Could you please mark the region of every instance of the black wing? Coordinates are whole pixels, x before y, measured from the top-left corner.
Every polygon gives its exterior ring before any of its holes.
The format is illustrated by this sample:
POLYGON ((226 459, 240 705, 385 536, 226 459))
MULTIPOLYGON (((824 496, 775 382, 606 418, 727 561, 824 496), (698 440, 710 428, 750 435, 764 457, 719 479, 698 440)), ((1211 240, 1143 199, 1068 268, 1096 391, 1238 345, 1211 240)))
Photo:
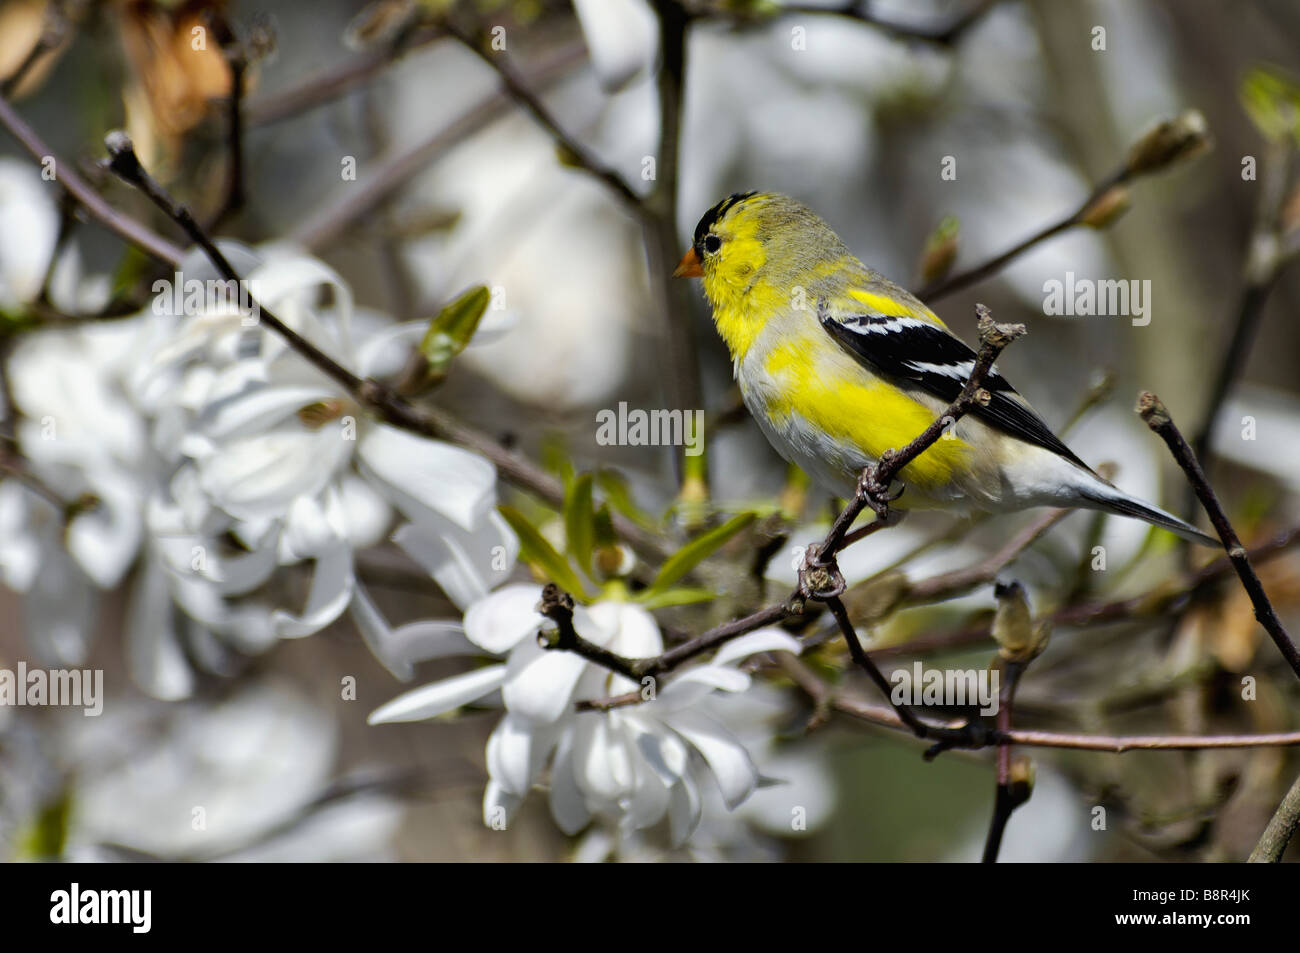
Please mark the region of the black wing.
MULTIPOLYGON (((821 324, 842 348, 870 369, 885 376, 910 381, 928 393, 949 403, 956 399, 974 367, 977 354, 959 339, 937 326, 917 318, 876 314, 854 315, 844 319, 833 318, 824 306, 818 310, 821 324)), ((1005 433, 1051 451, 1090 471, 1089 467, 1072 452, 1019 397, 1012 385, 994 368, 986 376, 983 385, 992 397, 987 405, 975 405, 970 413, 1005 433)))

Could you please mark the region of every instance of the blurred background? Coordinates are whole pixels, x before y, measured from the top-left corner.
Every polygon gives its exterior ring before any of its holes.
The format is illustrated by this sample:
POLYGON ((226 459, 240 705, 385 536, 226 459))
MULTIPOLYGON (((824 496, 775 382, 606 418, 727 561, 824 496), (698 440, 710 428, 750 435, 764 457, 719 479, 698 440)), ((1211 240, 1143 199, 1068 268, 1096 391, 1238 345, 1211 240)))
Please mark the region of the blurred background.
MULTIPOLYGON (((218 11, 251 51, 243 100, 243 203, 222 213, 216 233, 250 244, 301 247, 337 270, 362 306, 395 321, 426 320, 467 285, 484 284, 498 296, 510 330, 465 352, 435 396, 439 406, 534 460, 619 469, 641 509, 657 518, 682 500, 679 460, 673 448, 599 446, 595 414, 606 407, 702 408, 708 421, 708 500, 725 512, 799 493, 791 526, 824 522, 829 501, 793 478, 737 403, 729 360, 697 287, 664 280, 704 211, 732 191, 788 192, 822 214, 864 262, 915 291, 987 261, 1075 212, 1155 122, 1199 110, 1214 147, 1126 183, 1125 211, 1039 242, 983 280, 926 300, 959 335, 973 342, 975 301, 1031 332, 1000 359, 1001 369, 1086 461, 1117 463, 1117 484, 1177 512, 1189 512, 1181 474, 1131 409, 1139 389, 1158 392, 1190 440, 1211 424, 1209 473, 1248 546, 1274 538, 1300 521, 1300 269, 1288 267, 1300 214, 1297 172, 1300 6, 1286 0, 875 1, 864 16, 740 0, 688 2, 677 159, 665 159, 660 12, 643 0, 463 0, 459 3, 120 0, 68 5, 64 31, 31 63, 50 21, 45 0, 5 0, 0 9, 0 76, 23 75, 5 94, 61 158, 80 162, 108 200, 181 242, 140 196, 89 168, 108 130, 127 128, 146 167, 202 216, 219 210, 228 181, 230 66, 218 43, 193 51, 193 29, 218 11), (593 159, 648 197, 659 225, 644 226, 615 192, 561 149, 487 61, 435 24, 447 12, 476 36, 501 36, 512 73, 593 159), (1068 278, 1149 281, 1149 318, 1045 314, 1045 283, 1068 278), (1221 401, 1215 392, 1226 362, 1236 366, 1221 401)), ((88 605, 85 667, 102 668, 108 699, 98 719, 68 709, 0 709, 0 852, 10 858, 551 860, 602 854, 599 843, 563 835, 533 798, 504 834, 483 826, 484 744, 495 718, 484 711, 407 725, 368 727, 365 716, 403 688, 370 654, 347 617, 306 639, 287 640, 198 680, 189 698, 159 701, 135 684, 122 659, 126 582, 88 605), (197 837, 189 811, 202 804, 209 829, 197 837), (356 677, 356 700, 338 697, 345 676, 356 677)), ((1159 615, 1058 637, 1021 687, 1025 724, 1116 734, 1295 730, 1300 693, 1231 581, 1159 615), (1241 677, 1258 678, 1258 699, 1241 702, 1241 677)), ((1242 860, 1300 765, 1286 747, 1227 752, 1034 752, 1035 793, 1008 825, 1002 860, 1242 860), (1096 804, 1111 811, 1106 831, 1089 826, 1096 804)), ((822 800, 806 833, 749 804, 745 837, 721 833, 693 859, 978 860, 994 782, 985 753, 922 761, 912 739, 838 718, 805 736, 808 701, 776 675, 765 688, 784 698, 776 741, 822 800)), ((1074 514, 1014 564, 1035 605, 1116 599, 1156 589, 1204 556, 1151 541, 1143 525, 1074 514), (1122 573, 1074 580, 1098 539, 1122 573)), ((0 137, 0 262, 11 276, 34 237, 57 231, 59 210, 21 199, 38 167, 9 137, 0 137)), ((459 611, 380 546, 367 561, 371 594, 394 618, 450 618, 459 611)), ((75 228, 83 293, 98 308, 129 276, 121 241, 94 223, 75 228)), ((988 590, 894 614, 870 631, 878 646, 958 626, 993 605, 988 590)), ((1030 516, 982 522, 908 568, 921 577, 974 562, 1003 544, 1030 516)), ((0 667, 35 658, 29 598, 0 587, 0 667)), ((952 522, 924 515, 845 571, 866 579, 952 522)), ((1300 620, 1300 560, 1287 553, 1260 569, 1267 589, 1293 632, 1300 620)), ((931 664, 983 667, 988 643, 930 656, 931 664)), ((732 602, 671 617, 690 631, 737 611, 732 602)), ((417 683, 464 669, 455 659, 420 662, 417 683)))

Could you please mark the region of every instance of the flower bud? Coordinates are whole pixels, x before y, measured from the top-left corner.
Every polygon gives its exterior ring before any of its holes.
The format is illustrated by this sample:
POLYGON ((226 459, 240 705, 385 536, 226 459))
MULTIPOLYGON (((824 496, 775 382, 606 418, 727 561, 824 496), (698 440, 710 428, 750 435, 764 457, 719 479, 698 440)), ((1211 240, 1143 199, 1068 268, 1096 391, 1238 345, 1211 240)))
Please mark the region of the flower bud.
POLYGON ((1131 196, 1129 190, 1120 184, 1108 189, 1094 200, 1081 212, 1079 220, 1081 224, 1096 229, 1103 229, 1108 227, 1121 217, 1131 206, 1131 196))
POLYGON ((943 278, 950 270, 955 261, 959 244, 960 222, 955 217, 949 216, 942 219, 934 231, 927 239, 922 252, 919 271, 922 284, 929 284, 943 278))
POLYGON ((1130 148, 1125 169, 1129 177, 1153 173, 1200 154, 1209 148, 1211 141, 1205 117, 1198 110, 1189 110, 1172 119, 1160 121, 1146 131, 1130 148))

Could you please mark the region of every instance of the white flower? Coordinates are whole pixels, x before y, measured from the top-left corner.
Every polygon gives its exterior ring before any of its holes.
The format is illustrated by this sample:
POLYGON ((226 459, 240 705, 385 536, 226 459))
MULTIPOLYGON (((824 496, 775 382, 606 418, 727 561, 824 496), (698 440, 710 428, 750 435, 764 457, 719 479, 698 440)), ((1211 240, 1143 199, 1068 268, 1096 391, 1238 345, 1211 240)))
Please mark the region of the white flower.
MULTIPOLYGON (((503 588, 468 608, 462 637, 488 654, 505 660, 408 692, 371 713, 371 724, 428 719, 498 693, 507 711, 488 741, 486 756, 490 779, 484 798, 484 822, 497 828, 506 823, 549 766, 550 808, 559 828, 572 835, 600 817, 627 831, 644 830, 667 818, 673 843, 682 843, 700 823, 705 789, 715 785, 729 811, 754 793, 761 777, 745 747, 722 722, 700 704, 715 692, 744 693, 752 679, 737 666, 746 656, 765 651, 800 651, 799 642, 777 628, 756 631, 722 647, 709 663, 679 672, 663 689, 637 684, 573 653, 541 648, 536 637, 543 620, 536 611, 540 587, 516 584, 503 588), (576 711, 575 702, 653 689, 653 700, 605 711, 576 711)), ((574 628, 589 641, 627 658, 651 657, 664 651, 660 631, 650 613, 633 603, 608 601, 574 609, 574 628)), ((443 635, 442 646, 449 655, 460 633, 443 635)))
POLYGON ((26 627, 38 657, 75 665, 83 661, 87 648, 97 589, 111 589, 121 582, 137 555, 142 535, 142 501, 153 479, 147 451, 146 423, 130 405, 118 382, 117 343, 134 335, 131 322, 108 322, 102 327, 33 331, 22 334, 7 364, 17 415, 14 428, 22 464, 42 490, 15 477, 0 480, 0 582, 25 596, 26 627), (69 505, 84 497, 93 498, 94 506, 78 508, 65 525, 65 514, 45 495, 48 491, 69 505))
POLYGON ((57 183, 42 180, 41 173, 31 163, 12 158, 0 158, 0 312, 19 310, 38 297, 49 273, 50 277, 49 297, 55 308, 72 313, 87 313, 100 309, 108 300, 111 288, 106 276, 83 279, 77 246, 70 242, 51 273, 51 263, 58 244, 60 215, 55 200, 57 183))
MULTIPOLYGON (((462 606, 488 591, 494 576, 514 561, 515 538, 495 511, 495 471, 489 462, 465 450, 376 422, 338 385, 275 334, 259 326, 234 303, 207 295, 196 315, 173 315, 175 297, 164 294, 159 309, 175 328, 156 345, 151 369, 132 381, 138 399, 158 416, 154 446, 175 463, 166 488, 149 505, 148 521, 160 567, 168 574, 176 600, 194 619, 248 651, 262 650, 279 638, 310 635, 339 617, 356 595, 353 551, 380 542, 397 514, 406 521, 394 537, 462 606), (250 593, 264 588, 279 568, 309 562, 313 570, 306 605, 294 612, 250 593)), ((264 248, 260 256, 233 245, 227 251, 256 299, 323 351, 361 376, 383 376, 398 369, 423 330, 418 324, 392 325, 383 316, 354 309, 348 286, 324 264, 293 250, 264 248)), ((183 287, 215 277, 207 263, 192 256, 177 271, 183 287)))
POLYGON ((385 858, 402 814, 400 804, 378 795, 342 798, 329 811, 317 812, 317 799, 330 787, 338 754, 338 728, 326 712, 283 682, 256 680, 219 702, 191 701, 164 708, 153 702, 122 699, 106 708, 102 718, 69 720, 61 737, 46 739, 62 761, 77 766, 76 807, 68 831, 68 857, 73 860, 118 859, 112 847, 118 845, 166 859, 218 857, 229 860, 325 861, 385 858))
POLYGON ((39 173, 28 163, 12 158, 0 159, 0 310, 10 310, 35 299, 39 293, 56 246, 59 223, 59 213, 52 199, 49 185, 41 181, 39 173))

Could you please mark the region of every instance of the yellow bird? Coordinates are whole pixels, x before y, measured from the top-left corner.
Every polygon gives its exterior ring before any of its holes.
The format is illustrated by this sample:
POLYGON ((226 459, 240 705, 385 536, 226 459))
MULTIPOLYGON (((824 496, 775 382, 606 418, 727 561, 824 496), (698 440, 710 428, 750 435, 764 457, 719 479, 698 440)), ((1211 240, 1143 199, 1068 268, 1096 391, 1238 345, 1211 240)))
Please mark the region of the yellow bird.
MULTIPOLYGON (((728 348, 746 406, 776 450, 836 494, 852 495, 859 473, 888 449, 903 447, 934 421, 960 392, 977 355, 916 297, 862 264, 819 216, 793 199, 779 194, 747 192, 730 195, 703 215, 695 231, 693 244, 674 272, 678 277, 701 277, 718 331, 728 348)), ((992 399, 969 413, 899 474, 906 491, 899 505, 1001 511, 1040 506, 1089 508, 1140 519, 1207 546, 1221 543, 1172 515, 1126 493, 1098 475, 1058 439, 995 367, 983 382, 992 399)))

